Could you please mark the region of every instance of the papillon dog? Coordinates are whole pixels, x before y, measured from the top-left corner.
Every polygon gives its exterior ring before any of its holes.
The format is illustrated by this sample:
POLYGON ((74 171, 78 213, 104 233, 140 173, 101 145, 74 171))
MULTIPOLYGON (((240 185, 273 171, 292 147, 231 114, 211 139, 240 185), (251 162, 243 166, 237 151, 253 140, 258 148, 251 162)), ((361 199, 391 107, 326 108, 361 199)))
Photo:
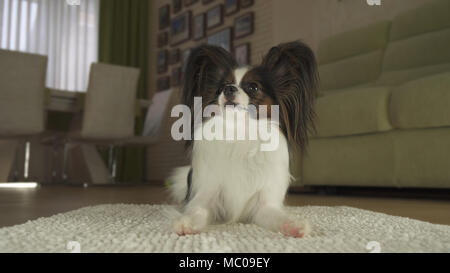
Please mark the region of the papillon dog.
POLYGON ((202 98, 202 107, 215 106, 222 112, 203 119, 199 126, 195 126, 195 116, 191 121, 193 136, 212 124, 222 124, 226 131, 236 128, 243 124, 246 130, 251 125, 269 124, 270 131, 278 133, 279 137, 276 148, 263 150, 260 145, 265 141, 259 138, 239 140, 219 139, 199 140, 187 141, 187 147, 190 151, 191 165, 175 169, 173 174, 169 179, 171 196, 180 205, 182 214, 174 223, 174 231, 179 235, 189 235, 201 232, 211 224, 235 222, 252 223, 269 230, 293 237, 303 237, 312 230, 308 221, 287 213, 284 208, 284 199, 292 178, 289 165, 292 153, 297 152, 303 153, 307 145, 308 134, 314 130, 314 104, 319 80, 315 55, 309 47, 301 42, 289 42, 274 47, 264 56, 261 65, 250 67, 239 67, 230 53, 220 47, 205 45, 195 48, 189 56, 185 69, 182 99, 190 109, 194 109, 194 98, 202 98), (230 126, 226 117, 228 112, 242 112, 241 118, 233 118, 234 124, 230 126), (276 105, 279 116, 272 122, 273 109, 276 105), (249 106, 254 106, 257 112, 251 116, 249 106), (262 116, 261 109, 267 109, 267 114, 262 116))

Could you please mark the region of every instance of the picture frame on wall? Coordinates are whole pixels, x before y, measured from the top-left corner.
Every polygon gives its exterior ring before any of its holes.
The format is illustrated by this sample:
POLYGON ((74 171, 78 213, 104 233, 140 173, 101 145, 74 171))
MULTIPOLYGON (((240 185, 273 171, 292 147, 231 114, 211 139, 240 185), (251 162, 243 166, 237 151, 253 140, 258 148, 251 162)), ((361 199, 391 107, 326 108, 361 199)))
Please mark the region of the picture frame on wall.
POLYGON ((165 5, 159 8, 159 29, 162 30, 170 26, 170 5, 168 4, 165 5))
POLYGON ((165 77, 158 78, 157 81, 157 92, 161 92, 170 89, 170 76, 163 76, 165 77))
POLYGON ((181 54, 180 49, 174 49, 170 51, 169 56, 169 64, 172 65, 179 63, 181 58, 181 54))
POLYGON ((253 11, 243 15, 235 19, 234 30, 234 39, 239 39, 250 35, 253 34, 254 28, 254 15, 253 11))
POLYGON ((212 29, 222 25, 224 20, 223 15, 223 5, 221 4, 214 7, 207 11, 206 19, 207 23, 207 30, 212 29))
POLYGON ((233 28, 229 27, 209 36, 208 35, 207 42, 208 44, 222 47, 223 48, 229 52, 231 52, 232 44, 232 29, 233 28))
POLYGON ((173 12, 175 14, 181 11, 183 6, 183 4, 182 0, 172 0, 173 12))
POLYGON ((199 40, 205 37, 206 35, 206 28, 205 30, 206 22, 206 17, 205 12, 194 17, 193 22, 193 40, 199 40))
POLYGON ((192 5, 196 3, 197 2, 199 1, 197 0, 184 0, 184 5, 187 7, 192 5))
POLYGON ((160 74, 167 72, 168 66, 168 51, 166 50, 162 50, 158 52, 157 57, 157 72, 160 74))
POLYGON ((239 66, 246 66, 250 65, 250 45, 249 43, 245 43, 237 46, 234 49, 234 55, 235 59, 239 66))
POLYGON ((225 15, 229 16, 230 15, 237 13, 239 10, 239 6, 240 1, 238 0, 225 0, 225 5, 224 7, 225 11, 225 15))
POLYGON ((254 2, 254 0, 240 0, 240 7, 243 8, 247 8, 253 6, 254 2))
POLYGON ((189 40, 191 36, 191 19, 192 15, 191 11, 186 11, 178 16, 172 20, 170 31, 170 43, 172 46, 177 45, 189 40))
POLYGON ((172 69, 171 78, 171 86, 174 87, 180 86, 182 82, 182 70, 181 66, 172 69))
POLYGON ((157 47, 159 48, 164 47, 168 45, 168 33, 167 31, 165 32, 159 33, 157 39, 157 47))

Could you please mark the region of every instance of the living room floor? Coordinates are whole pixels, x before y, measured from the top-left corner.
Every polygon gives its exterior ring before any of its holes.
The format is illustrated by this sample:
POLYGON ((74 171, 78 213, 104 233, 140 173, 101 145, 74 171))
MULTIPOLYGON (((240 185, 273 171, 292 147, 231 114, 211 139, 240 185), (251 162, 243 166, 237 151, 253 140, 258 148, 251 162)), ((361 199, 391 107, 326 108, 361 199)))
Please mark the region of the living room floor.
MULTIPOLYGON (((86 188, 75 186, 43 186, 36 189, 0 189, 0 227, 11 226, 42 217, 46 217, 91 205, 122 203, 147 204, 168 204, 168 196, 166 190, 159 186, 113 186, 91 187, 86 188)), ((287 199, 287 205, 294 206, 349 206, 399 216, 407 217, 437 224, 450 225, 450 201, 446 200, 376 197, 347 196, 339 195, 324 195, 305 193, 289 193, 287 199)))

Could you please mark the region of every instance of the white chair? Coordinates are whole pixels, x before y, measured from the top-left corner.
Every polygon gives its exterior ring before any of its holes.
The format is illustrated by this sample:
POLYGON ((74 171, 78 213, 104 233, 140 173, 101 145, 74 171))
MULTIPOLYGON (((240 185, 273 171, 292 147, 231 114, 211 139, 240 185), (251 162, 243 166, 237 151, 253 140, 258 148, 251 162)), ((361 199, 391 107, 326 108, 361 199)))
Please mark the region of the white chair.
MULTIPOLYGON (((26 153, 29 154, 29 140, 43 132, 45 127, 45 86, 47 63, 47 57, 45 56, 17 52, 4 50, 0 50, 0 160, 0 181, 7 181, 10 175, 11 169, 14 164, 14 158, 19 158, 16 151, 20 144, 26 143, 26 153)), ((23 178, 28 180, 28 162, 25 161, 24 173, 23 178)), ((14 181, 20 177, 17 170, 14 174, 14 181)))
POLYGON ((114 147, 123 143, 134 135, 136 106, 136 97, 139 74, 139 69, 114 65, 98 63, 94 63, 91 67, 89 82, 85 101, 81 129, 79 132, 70 133, 65 139, 65 160, 63 178, 68 179, 66 173, 69 153, 71 149, 67 144, 74 143, 78 143, 78 152, 82 154, 85 159, 85 164, 88 171, 88 177, 77 178, 78 180, 83 179, 95 184, 107 184, 113 182, 115 175, 114 156, 114 147), (109 171, 104 165, 96 150, 95 145, 110 147, 109 171))

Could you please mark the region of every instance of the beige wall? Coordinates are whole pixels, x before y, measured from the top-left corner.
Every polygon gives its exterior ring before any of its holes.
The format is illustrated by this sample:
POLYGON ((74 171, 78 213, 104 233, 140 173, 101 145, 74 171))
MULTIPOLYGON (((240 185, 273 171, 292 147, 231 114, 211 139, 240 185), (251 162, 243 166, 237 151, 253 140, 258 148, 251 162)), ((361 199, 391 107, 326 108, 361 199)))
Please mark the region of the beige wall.
MULTIPOLYGON (((382 6, 368 6, 365 0, 255 0, 255 5, 252 9, 255 13, 255 33, 250 37, 240 40, 234 44, 236 45, 250 41, 252 49, 251 60, 253 64, 258 63, 267 50, 278 43, 301 39, 311 45, 312 49, 317 49, 319 42, 328 36, 370 24, 380 20, 392 19, 395 15, 431 0, 382 0, 382 6)), ((183 149, 183 144, 173 142, 170 137, 170 130, 171 122, 168 118, 163 129, 160 143, 149 148, 147 160, 148 164, 147 175, 147 180, 163 180, 173 167, 188 162, 187 157, 183 149)), ((171 3, 171 0, 153 0, 151 7, 151 18, 150 27, 151 31, 150 52, 150 94, 155 93, 155 84, 157 76, 155 58, 158 51, 156 47, 156 39, 158 32, 158 8, 166 3, 171 3)), ((223 1, 217 0, 206 7, 199 3, 194 6, 194 15, 204 11, 223 1)), ((188 42, 181 45, 181 49, 195 46, 195 42, 188 42)), ((236 14, 230 18, 226 18, 225 25, 231 25, 236 14)), ((176 98, 172 99, 172 104, 176 103, 176 98)), ((213 30, 213 32, 217 31, 226 26, 213 30)))

